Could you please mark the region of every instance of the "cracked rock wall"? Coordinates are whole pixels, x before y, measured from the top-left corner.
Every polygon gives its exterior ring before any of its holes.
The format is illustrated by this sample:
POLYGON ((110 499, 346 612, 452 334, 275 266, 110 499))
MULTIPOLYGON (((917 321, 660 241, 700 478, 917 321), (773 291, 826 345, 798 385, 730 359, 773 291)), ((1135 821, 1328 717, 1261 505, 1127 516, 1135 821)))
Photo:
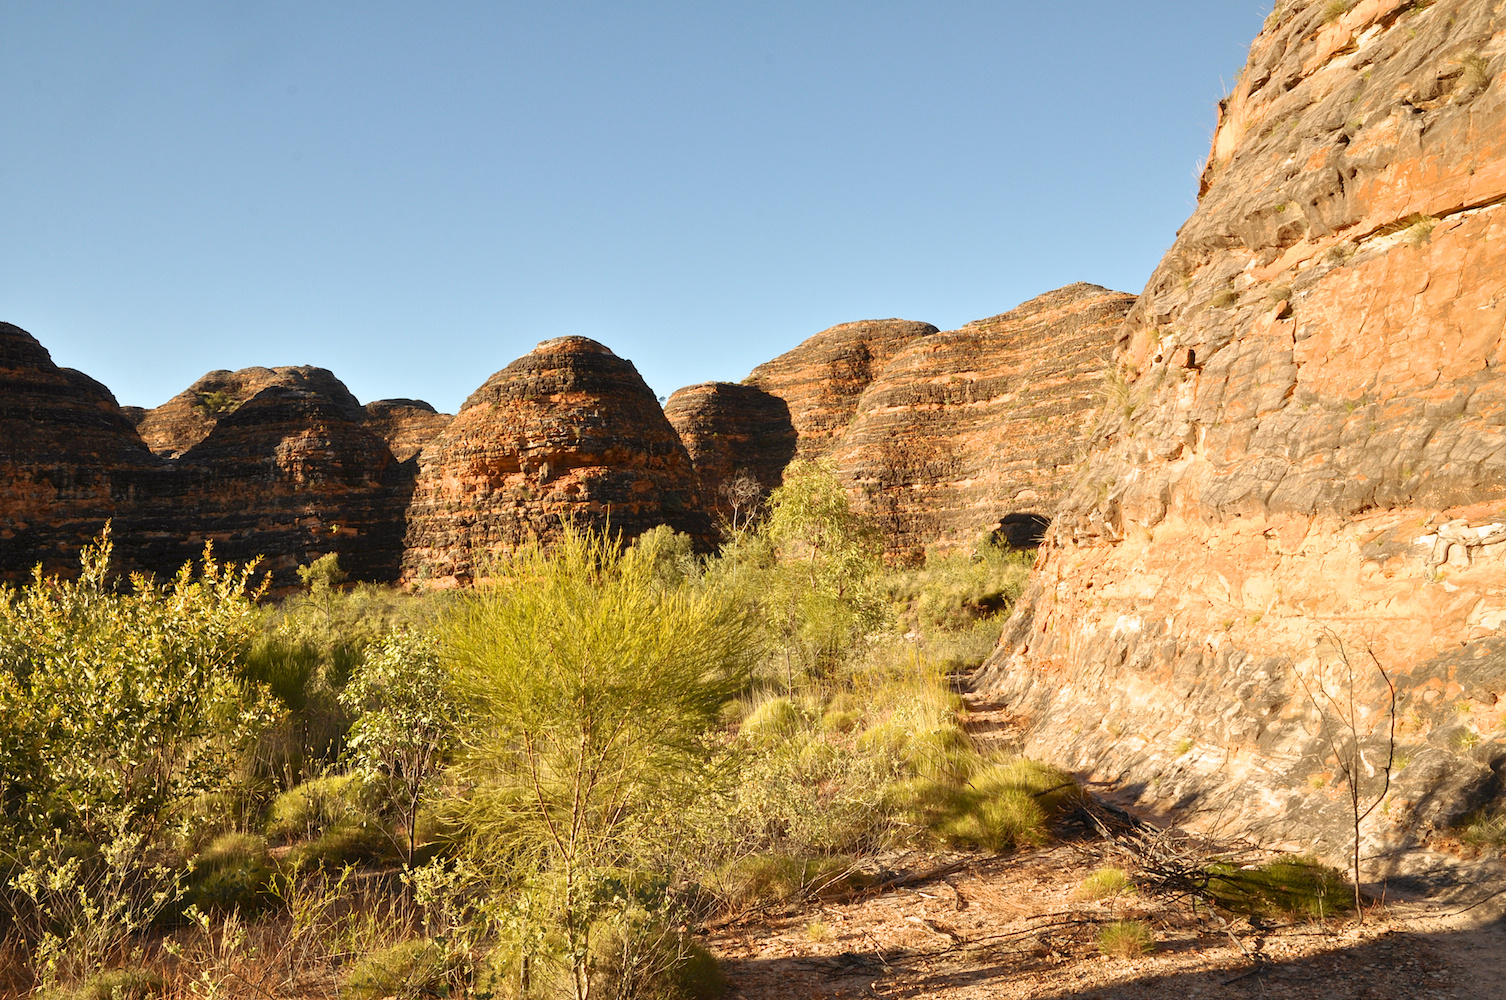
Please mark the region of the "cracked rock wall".
POLYGON ((1500 798, 1506 661, 1506 193, 1506 5, 1495 0, 1451 0, 1430 4, 1362 0, 1342 12, 1327 2, 1278 3, 1221 113, 1197 207, 1128 316, 1116 347, 1117 373, 1084 470, 1058 511, 1032 585, 979 678, 1029 719, 1026 749, 1117 784, 1144 808, 1178 808, 1211 825, 1338 856, 1346 842, 1347 802, 1327 747, 1341 719, 1313 707, 1314 687, 1347 688, 1351 669, 1358 698, 1353 721, 1369 739, 1365 768, 1385 759, 1392 713, 1383 671, 1396 686, 1397 764, 1392 792, 1365 827, 1370 872, 1401 871, 1425 849, 1447 847, 1468 815, 1500 798))

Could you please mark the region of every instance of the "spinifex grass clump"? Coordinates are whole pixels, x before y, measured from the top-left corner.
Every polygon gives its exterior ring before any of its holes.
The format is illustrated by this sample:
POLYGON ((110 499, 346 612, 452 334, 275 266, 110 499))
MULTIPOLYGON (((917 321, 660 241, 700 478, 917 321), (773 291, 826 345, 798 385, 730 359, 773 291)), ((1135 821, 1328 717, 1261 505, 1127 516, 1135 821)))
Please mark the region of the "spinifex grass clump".
POLYGON ((1135 887, 1124 870, 1113 867, 1104 867, 1095 871, 1081 882, 1075 894, 1078 898, 1090 900, 1102 900, 1135 892, 1135 887))
POLYGON ((1321 919, 1353 909, 1353 890, 1340 872, 1313 859, 1300 857, 1270 862, 1262 865, 1242 867, 1226 863, 1213 864, 1207 870, 1207 895, 1216 905, 1233 912, 1258 916, 1281 916, 1304 919, 1321 919))
POLYGON ((1155 945, 1154 931, 1149 924, 1139 920, 1119 920, 1108 924, 1101 928, 1096 937, 1098 947, 1103 954, 1120 958, 1133 958, 1141 956, 1154 949, 1155 945))
POLYGON ((1053 767, 1021 758, 997 762, 978 756, 977 765, 964 780, 952 781, 918 778, 896 784, 890 789, 891 802, 912 824, 948 846, 1001 852, 1018 847, 1045 844, 1056 819, 1076 803, 1081 791, 1072 777, 1053 767))

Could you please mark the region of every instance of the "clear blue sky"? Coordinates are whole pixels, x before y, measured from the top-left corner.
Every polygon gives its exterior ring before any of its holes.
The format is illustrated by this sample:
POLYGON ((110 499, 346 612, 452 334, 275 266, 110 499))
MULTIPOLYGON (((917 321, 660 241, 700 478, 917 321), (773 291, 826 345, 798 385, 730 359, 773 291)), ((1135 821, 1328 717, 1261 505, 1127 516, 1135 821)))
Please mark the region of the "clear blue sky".
POLYGON ((104 381, 124 404, 156 406, 210 369, 306 363, 331 368, 362 399, 416 395, 452 412, 487 376, 547 337, 586 334, 634 361, 658 394, 707 379, 739 380, 754 366, 835 322, 893 315, 953 327, 1078 279, 1138 292, 1194 205, 1195 169, 1205 153, 1220 99, 1271 5, 1251 0, 990 2, 442 2, 93 2, 2 0, 0 21, 0 318, 30 329, 59 361, 104 381))

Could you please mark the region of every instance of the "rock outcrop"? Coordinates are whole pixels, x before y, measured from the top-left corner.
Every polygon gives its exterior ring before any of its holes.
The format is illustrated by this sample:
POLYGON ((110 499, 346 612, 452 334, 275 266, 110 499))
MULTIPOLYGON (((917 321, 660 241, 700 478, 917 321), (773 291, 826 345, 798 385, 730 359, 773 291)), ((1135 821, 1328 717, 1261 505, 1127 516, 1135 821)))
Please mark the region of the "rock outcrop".
POLYGON ((773 489, 781 484, 783 469, 795 457, 797 436, 786 401, 752 386, 721 382, 709 382, 682 388, 671 395, 664 408, 665 416, 684 444, 701 484, 703 496, 728 523, 746 516, 773 489))
POLYGON ((1081 282, 1041 296, 999 316, 970 323, 961 329, 915 338, 889 361, 862 395, 855 416, 832 450, 840 475, 849 485, 857 510, 870 515, 882 530, 889 553, 905 558, 918 557, 928 545, 955 546, 971 543, 986 531, 999 530, 1016 546, 1032 545, 1072 481, 1103 400, 1115 337, 1135 297, 1081 282))
POLYGON ((789 352, 754 368, 744 383, 785 400, 798 436, 797 457, 812 459, 826 455, 835 446, 856 411, 859 397, 894 355, 917 338, 937 333, 937 328, 927 323, 891 319, 843 323, 814 335, 789 352))
POLYGON ((494 375, 468 398, 458 414, 421 454, 417 484, 409 508, 405 578, 443 583, 468 581, 484 570, 487 557, 557 536, 566 518, 581 526, 611 529, 629 538, 664 523, 709 545, 713 532, 689 456, 652 393, 632 364, 583 336, 548 340, 494 375))
POLYGON ((178 458, 208 436, 218 423, 264 389, 277 386, 311 392, 322 396, 342 409, 347 419, 359 421, 364 415, 360 405, 341 382, 325 369, 299 366, 273 368, 253 367, 235 371, 221 370, 212 371, 159 407, 141 412, 135 423, 140 434, 152 451, 167 458, 178 458))
POLYGON ((405 462, 415 458, 429 442, 447 427, 453 416, 436 412, 433 406, 421 400, 405 399, 384 399, 365 404, 365 426, 386 441, 396 461, 405 462))
POLYGON ((1501 794, 1506 690, 1506 204, 1506 14, 1496 2, 1363 0, 1348 6, 1314 2, 1279 3, 1222 112, 1197 209, 1150 280, 1124 327, 1116 356, 1124 371, 1084 474, 1059 509, 1029 591, 979 680, 1033 720, 1024 748, 1130 789, 1145 807, 1174 806, 1263 838, 1341 855, 1352 816, 1332 749, 1352 722, 1363 736, 1365 793, 1379 790, 1393 720, 1399 745, 1391 794, 1365 825, 1367 872, 1379 874, 1501 794), (1346 704, 1352 679, 1357 701, 1349 719, 1323 692, 1346 704))
POLYGON ((321 369, 281 369, 299 372, 302 377, 265 386, 235 407, 218 415, 210 433, 180 455, 175 470, 182 481, 165 496, 157 511, 160 526, 195 550, 210 538, 221 556, 242 561, 260 555, 280 586, 297 583, 296 567, 331 551, 339 554, 342 567, 355 579, 387 581, 397 579, 403 535, 403 505, 411 490, 385 441, 363 425, 365 414, 343 384, 321 369))
POLYGON ((9 323, 0 323, 0 572, 14 580, 39 563, 49 572, 76 567, 77 553, 110 519, 131 508, 146 491, 162 463, 151 454, 106 387, 81 373, 57 367, 46 350, 29 333, 9 323))

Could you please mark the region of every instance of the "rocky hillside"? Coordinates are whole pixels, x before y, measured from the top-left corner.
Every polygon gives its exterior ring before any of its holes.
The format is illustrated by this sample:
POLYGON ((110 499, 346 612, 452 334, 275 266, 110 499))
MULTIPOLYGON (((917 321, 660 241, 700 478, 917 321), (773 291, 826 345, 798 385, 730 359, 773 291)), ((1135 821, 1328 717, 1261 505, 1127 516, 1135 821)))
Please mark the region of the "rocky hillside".
POLYGON ((703 495, 721 519, 742 521, 782 479, 783 469, 795 457, 797 437, 787 401, 753 386, 710 381, 681 389, 672 394, 664 407, 665 415, 685 446, 701 484, 703 495))
POLYGON ((163 464, 149 451, 108 389, 81 373, 57 367, 46 350, 29 333, 9 323, 0 323, 0 567, 13 578, 26 573, 38 562, 50 571, 76 566, 77 550, 98 532, 106 520, 126 510, 146 491, 163 464))
POLYGON ((797 435, 797 455, 810 460, 830 453, 854 415, 861 395, 894 356, 917 338, 935 334, 938 328, 926 323, 891 319, 854 322, 831 327, 805 340, 794 349, 755 368, 743 382, 786 401, 797 435))
POLYGON ((1379 794, 1394 721, 1397 746, 1391 794, 1366 824, 1366 855, 1432 843, 1500 792, 1506 700, 1506 378, 1506 83, 1506 12, 1492 1, 1362 2, 1282 2, 1253 46, 1235 92, 1224 102, 1198 206, 1131 311, 1118 352, 1115 393, 1086 469, 1059 510, 1029 593, 980 679, 1033 721, 1026 749, 1134 790, 1143 806, 1193 808, 1233 829, 1338 854, 1353 816, 1332 750, 1355 728, 1363 738, 1362 786, 1379 794))
POLYGON ((630 538, 665 522, 709 546, 714 533, 689 455, 635 366, 596 342, 579 336, 548 340, 486 381, 420 457, 417 482, 409 508, 404 577, 438 583, 467 582, 484 570, 485 559, 536 539, 546 541, 560 532, 563 518, 585 527, 608 527, 630 538))
POLYGON ((929 545, 957 546, 973 542, 981 532, 1001 527, 1014 545, 1031 546, 1071 482, 1102 401, 1115 335, 1135 297, 1087 284, 1076 284, 1038 297, 1005 314, 970 323, 962 329, 915 338, 889 361, 861 395, 854 417, 832 449, 841 477, 850 484, 857 509, 873 516, 891 553, 916 557, 929 545))

